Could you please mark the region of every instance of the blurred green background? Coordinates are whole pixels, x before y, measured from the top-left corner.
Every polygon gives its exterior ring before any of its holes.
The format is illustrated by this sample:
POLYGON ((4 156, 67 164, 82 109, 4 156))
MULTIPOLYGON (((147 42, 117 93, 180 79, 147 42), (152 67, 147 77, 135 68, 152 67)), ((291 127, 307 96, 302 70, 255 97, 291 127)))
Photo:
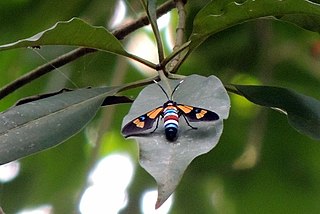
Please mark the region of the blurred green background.
MULTIPOLYGON (((241 97, 231 94, 231 110, 229 119, 225 121, 225 129, 219 144, 209 153, 201 156, 192 162, 173 196, 169 213, 320 213, 320 144, 297 132, 289 126, 285 116, 272 110, 253 105, 241 97)), ((124 154, 129 156, 134 167, 133 177, 127 188, 126 204, 120 213, 142 213, 141 199, 145 191, 156 188, 155 182, 138 164, 138 146, 132 141, 125 140, 120 133, 122 119, 131 106, 127 104, 104 108, 84 130, 64 143, 56 147, 20 160, 20 170, 18 176, 9 181, 0 181, 0 205, 6 213, 17 213, 26 209, 33 209, 43 205, 50 207, 48 213, 77 213, 81 196, 92 183, 88 176, 100 159, 117 154, 124 154)), ((316 33, 307 31, 287 23, 261 19, 233 27, 211 37, 194 52, 178 72, 183 75, 198 74, 206 76, 215 75, 225 83, 250 84, 262 84, 292 88, 301 93, 320 99, 319 87, 320 79, 320 36, 316 33)), ((86 0, 55 1, 43 0, 1 0, 0 5, 0 45, 29 37, 52 26, 58 21, 79 17, 94 25, 102 25, 111 30, 111 21, 118 6, 118 1, 86 0)), ((145 78, 146 74, 124 58, 106 53, 93 53, 56 70, 9 95, 0 101, 0 110, 4 111, 21 98, 51 91, 57 91, 64 87, 77 88, 90 86, 115 85, 145 78)), ((38 50, 22 49, 0 52, 0 88, 31 70, 73 49, 69 47, 42 47, 38 50)), ((187 36, 191 33, 193 16, 205 5, 206 1, 190 1, 186 7, 188 17, 186 31, 187 36)), ((123 1, 127 11, 122 23, 140 16, 142 11, 139 1, 123 1)), ((177 15, 174 11, 162 31, 164 36, 174 36, 177 15)), ((134 38, 142 39, 139 33, 143 33, 150 37, 150 30, 140 30, 124 39, 124 44, 138 46, 134 38)), ((118 162, 113 162, 114 170, 106 172, 108 178, 114 175, 123 176, 117 172, 124 170, 118 162)), ((113 204, 110 198, 97 195, 106 207, 113 204)), ((123 93, 135 97, 140 90, 136 89, 123 93)), ((91 209, 92 213, 108 213, 97 209, 91 209)), ((148 204, 153 208, 155 199, 148 204)), ((105 182, 116 182, 117 177, 113 181, 106 179, 105 182)), ((144 52, 150 48, 145 46, 144 52)))

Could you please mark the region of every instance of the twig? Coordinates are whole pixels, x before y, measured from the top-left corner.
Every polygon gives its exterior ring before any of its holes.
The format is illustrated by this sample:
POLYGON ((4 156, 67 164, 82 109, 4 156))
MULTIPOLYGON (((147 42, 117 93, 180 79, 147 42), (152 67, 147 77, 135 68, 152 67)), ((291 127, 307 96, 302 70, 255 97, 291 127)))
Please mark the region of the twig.
MULTIPOLYGON (((185 35, 184 37, 185 32, 186 18, 185 6, 186 2, 185 0, 175 0, 176 7, 178 12, 179 19, 178 25, 176 29, 176 38, 175 45, 173 49, 173 51, 175 51, 179 49, 183 44, 185 40, 185 35)), ((182 52, 176 55, 172 60, 168 66, 169 73, 170 72, 176 73, 177 70, 180 65, 181 58, 183 55, 183 50, 182 52)))
POLYGON ((174 50, 178 49, 184 42, 185 38, 184 34, 185 34, 186 16, 186 12, 184 6, 185 6, 185 2, 182 0, 175 0, 176 4, 176 9, 177 7, 179 17, 179 21, 178 25, 176 29, 176 36, 175 47, 172 49, 174 50))
MULTIPOLYGON (((149 24, 149 21, 147 15, 144 16, 136 20, 125 25, 117 30, 113 31, 113 34, 120 40, 121 40, 126 36, 139 28, 140 28, 149 24)), ((171 10, 175 8, 175 4, 174 0, 170 0, 159 6, 159 7, 156 12, 157 12, 157 19, 171 10)))
POLYGON ((162 41, 157 23, 156 9, 156 1, 147 1, 147 3, 143 0, 141 0, 141 2, 143 6, 147 13, 148 18, 154 34, 156 40, 157 48, 158 52, 159 64, 163 61, 164 57, 164 51, 162 41))
MULTIPOLYGON (((12 82, 0 89, 0 100, 8 95, 18 89, 30 82, 48 73, 53 70, 73 61, 87 54, 92 53, 98 50, 87 48, 78 48, 57 58, 31 71, 12 82)), ((140 18, 128 24, 127 24, 112 32, 117 39, 122 40, 126 36, 136 30, 144 26, 149 24, 149 21, 146 15, 140 18)), ((161 16, 173 9, 175 6, 174 0, 171 0, 166 2, 157 9, 157 17, 161 16)))

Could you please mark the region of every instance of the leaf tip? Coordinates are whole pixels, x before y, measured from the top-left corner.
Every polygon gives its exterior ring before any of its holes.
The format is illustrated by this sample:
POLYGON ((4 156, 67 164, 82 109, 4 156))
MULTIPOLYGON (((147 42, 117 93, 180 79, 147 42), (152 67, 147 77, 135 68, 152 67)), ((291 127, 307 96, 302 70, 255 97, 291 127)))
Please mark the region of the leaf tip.
MULTIPOLYGON (((157 200, 155 205, 155 209, 157 209, 161 207, 167 200, 171 194, 172 192, 169 194, 162 194, 161 191, 158 190, 158 195, 157 200)), ((169 193, 168 191, 167 193, 169 193)))
POLYGON ((158 197, 155 205, 155 209, 161 208, 159 207, 165 202, 163 201, 158 197))

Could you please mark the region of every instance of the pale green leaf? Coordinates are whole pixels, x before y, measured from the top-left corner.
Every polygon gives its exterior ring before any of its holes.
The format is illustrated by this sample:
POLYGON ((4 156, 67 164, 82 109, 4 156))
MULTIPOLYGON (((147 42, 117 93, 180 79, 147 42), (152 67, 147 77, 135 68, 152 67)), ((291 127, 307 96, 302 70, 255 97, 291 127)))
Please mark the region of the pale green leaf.
MULTIPOLYGON (((140 163, 143 168, 154 177, 158 185, 158 199, 156 205, 158 208, 171 195, 179 183, 183 174, 187 167, 194 158, 200 155, 208 152, 216 146, 222 133, 223 127, 223 119, 227 118, 229 113, 230 103, 229 98, 225 89, 221 82, 217 77, 213 76, 208 77, 208 78, 196 75, 191 75, 185 79, 173 96, 173 100, 179 103, 207 109, 215 112, 219 115, 220 119, 213 122, 198 122, 191 124, 199 129, 191 129, 186 123, 182 115, 180 118, 178 138, 175 142, 168 142, 165 136, 162 119, 160 120, 158 129, 154 133, 133 137, 139 143, 140 151, 140 163)), ((154 84, 143 89, 133 104, 128 115, 123 119, 123 126, 133 119, 155 108, 163 105, 168 100, 158 85, 154 84)), ((179 81, 170 80, 172 89, 179 81)), ((165 84, 159 83, 165 88, 165 84)), ((148 130, 147 134, 153 130, 148 130)))

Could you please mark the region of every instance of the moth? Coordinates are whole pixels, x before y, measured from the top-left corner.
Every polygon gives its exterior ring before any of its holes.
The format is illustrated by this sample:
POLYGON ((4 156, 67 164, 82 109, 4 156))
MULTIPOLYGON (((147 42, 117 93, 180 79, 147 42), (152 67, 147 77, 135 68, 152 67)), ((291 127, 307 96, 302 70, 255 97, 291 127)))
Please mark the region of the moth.
POLYGON ((182 79, 177 85, 172 92, 170 98, 162 86, 155 81, 153 81, 157 84, 167 97, 168 101, 162 105, 134 119, 126 124, 122 129, 122 133, 125 137, 136 136, 144 134, 150 134, 157 130, 160 118, 164 119, 164 127, 166 139, 171 142, 177 141, 178 136, 179 122, 179 118, 182 116, 185 120, 188 126, 193 129, 197 129, 198 128, 193 126, 188 122, 214 121, 219 119, 219 115, 212 111, 205 109, 188 105, 183 104, 179 104, 173 101, 173 95, 183 81, 182 79), (157 121, 156 127, 149 133, 145 133, 143 132, 152 128, 155 121, 157 121))

